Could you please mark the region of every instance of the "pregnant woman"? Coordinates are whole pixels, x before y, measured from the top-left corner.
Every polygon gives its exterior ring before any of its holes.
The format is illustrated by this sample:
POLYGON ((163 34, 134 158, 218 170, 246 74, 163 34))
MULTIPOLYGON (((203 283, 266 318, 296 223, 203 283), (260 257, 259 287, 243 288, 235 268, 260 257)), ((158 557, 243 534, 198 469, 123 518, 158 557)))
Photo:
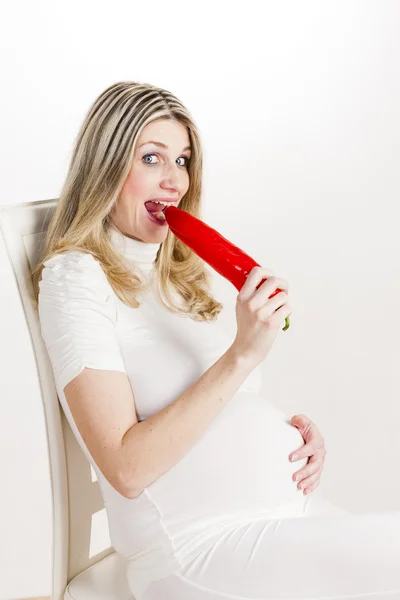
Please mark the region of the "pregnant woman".
POLYGON ((67 177, 49 227, 42 260, 32 275, 43 337, 52 365, 59 398, 72 430, 96 473, 107 512, 112 544, 117 552, 128 559, 127 578, 135 600, 244 600, 356 598, 400 598, 400 512, 353 515, 333 506, 321 498, 302 494, 293 479, 298 470, 311 491, 320 473, 306 457, 312 455, 307 438, 261 393, 261 366, 290 312, 287 282, 262 267, 253 268, 236 299, 237 332, 233 339, 223 333, 216 319, 223 307, 210 294, 209 276, 202 261, 171 232, 161 210, 170 203, 199 217, 202 180, 202 153, 198 131, 187 109, 170 92, 148 84, 124 82, 110 86, 92 104, 78 135, 67 177), (288 460, 297 448, 303 456, 297 463, 288 460), (270 299, 276 288, 283 290, 270 299))

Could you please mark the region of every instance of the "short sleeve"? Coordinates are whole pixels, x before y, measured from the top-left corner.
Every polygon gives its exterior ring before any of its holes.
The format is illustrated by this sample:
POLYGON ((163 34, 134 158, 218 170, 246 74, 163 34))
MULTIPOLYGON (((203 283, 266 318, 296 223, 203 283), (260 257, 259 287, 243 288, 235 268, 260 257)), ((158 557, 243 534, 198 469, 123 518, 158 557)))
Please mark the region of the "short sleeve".
POLYGON ((63 390, 67 384, 85 368, 112 370, 126 372, 116 333, 116 298, 100 264, 91 254, 77 251, 69 251, 62 254, 57 254, 45 261, 39 288, 38 308, 41 331, 51 362, 58 391, 63 390))

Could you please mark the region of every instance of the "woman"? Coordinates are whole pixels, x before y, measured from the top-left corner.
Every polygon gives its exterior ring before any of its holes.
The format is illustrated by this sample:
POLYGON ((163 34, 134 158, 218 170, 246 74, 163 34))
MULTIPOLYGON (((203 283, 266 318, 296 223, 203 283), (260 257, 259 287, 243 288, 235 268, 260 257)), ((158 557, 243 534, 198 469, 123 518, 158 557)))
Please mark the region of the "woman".
POLYGON ((304 442, 298 430, 261 393, 261 365, 291 309, 288 302, 288 283, 264 268, 253 268, 236 300, 237 332, 233 340, 221 331, 216 319, 223 307, 210 294, 209 276, 201 260, 170 232, 161 208, 170 202, 200 217, 202 157, 199 135, 188 111, 170 92, 151 85, 125 82, 110 86, 93 103, 79 133, 67 178, 48 231, 43 259, 33 275, 42 333, 51 361, 60 402, 80 444, 96 472, 107 512, 112 543, 117 552, 129 559, 127 577, 135 600, 175 600, 346 597, 353 594, 400 598, 400 512, 389 515, 353 515, 331 506, 320 498, 305 497, 297 488, 292 475, 307 462, 290 463, 287 456, 304 442), (278 286, 284 291, 269 300, 278 286))

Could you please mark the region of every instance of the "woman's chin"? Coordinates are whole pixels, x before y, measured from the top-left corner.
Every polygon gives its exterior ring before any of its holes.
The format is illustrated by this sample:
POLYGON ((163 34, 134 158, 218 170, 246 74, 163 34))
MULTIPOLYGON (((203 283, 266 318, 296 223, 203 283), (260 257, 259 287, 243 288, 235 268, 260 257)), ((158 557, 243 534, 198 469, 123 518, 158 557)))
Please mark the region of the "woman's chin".
POLYGON ((162 224, 155 222, 149 215, 147 219, 146 228, 145 226, 146 234, 145 240, 150 243, 160 243, 166 239, 169 229, 168 225, 166 221, 162 224))

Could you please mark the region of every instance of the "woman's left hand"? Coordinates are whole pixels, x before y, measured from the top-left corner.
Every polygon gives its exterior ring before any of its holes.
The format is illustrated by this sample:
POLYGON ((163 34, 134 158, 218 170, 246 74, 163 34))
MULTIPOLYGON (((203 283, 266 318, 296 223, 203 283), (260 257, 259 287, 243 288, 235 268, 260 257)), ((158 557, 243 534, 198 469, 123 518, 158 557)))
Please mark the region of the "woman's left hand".
POLYGON ((316 489, 319 484, 325 460, 326 451, 323 438, 316 426, 306 415, 300 414, 292 417, 291 424, 298 428, 306 444, 289 455, 289 460, 292 461, 307 457, 310 457, 306 465, 301 469, 293 474, 293 481, 298 481, 297 485, 298 489, 303 489, 303 495, 308 494, 316 489))

